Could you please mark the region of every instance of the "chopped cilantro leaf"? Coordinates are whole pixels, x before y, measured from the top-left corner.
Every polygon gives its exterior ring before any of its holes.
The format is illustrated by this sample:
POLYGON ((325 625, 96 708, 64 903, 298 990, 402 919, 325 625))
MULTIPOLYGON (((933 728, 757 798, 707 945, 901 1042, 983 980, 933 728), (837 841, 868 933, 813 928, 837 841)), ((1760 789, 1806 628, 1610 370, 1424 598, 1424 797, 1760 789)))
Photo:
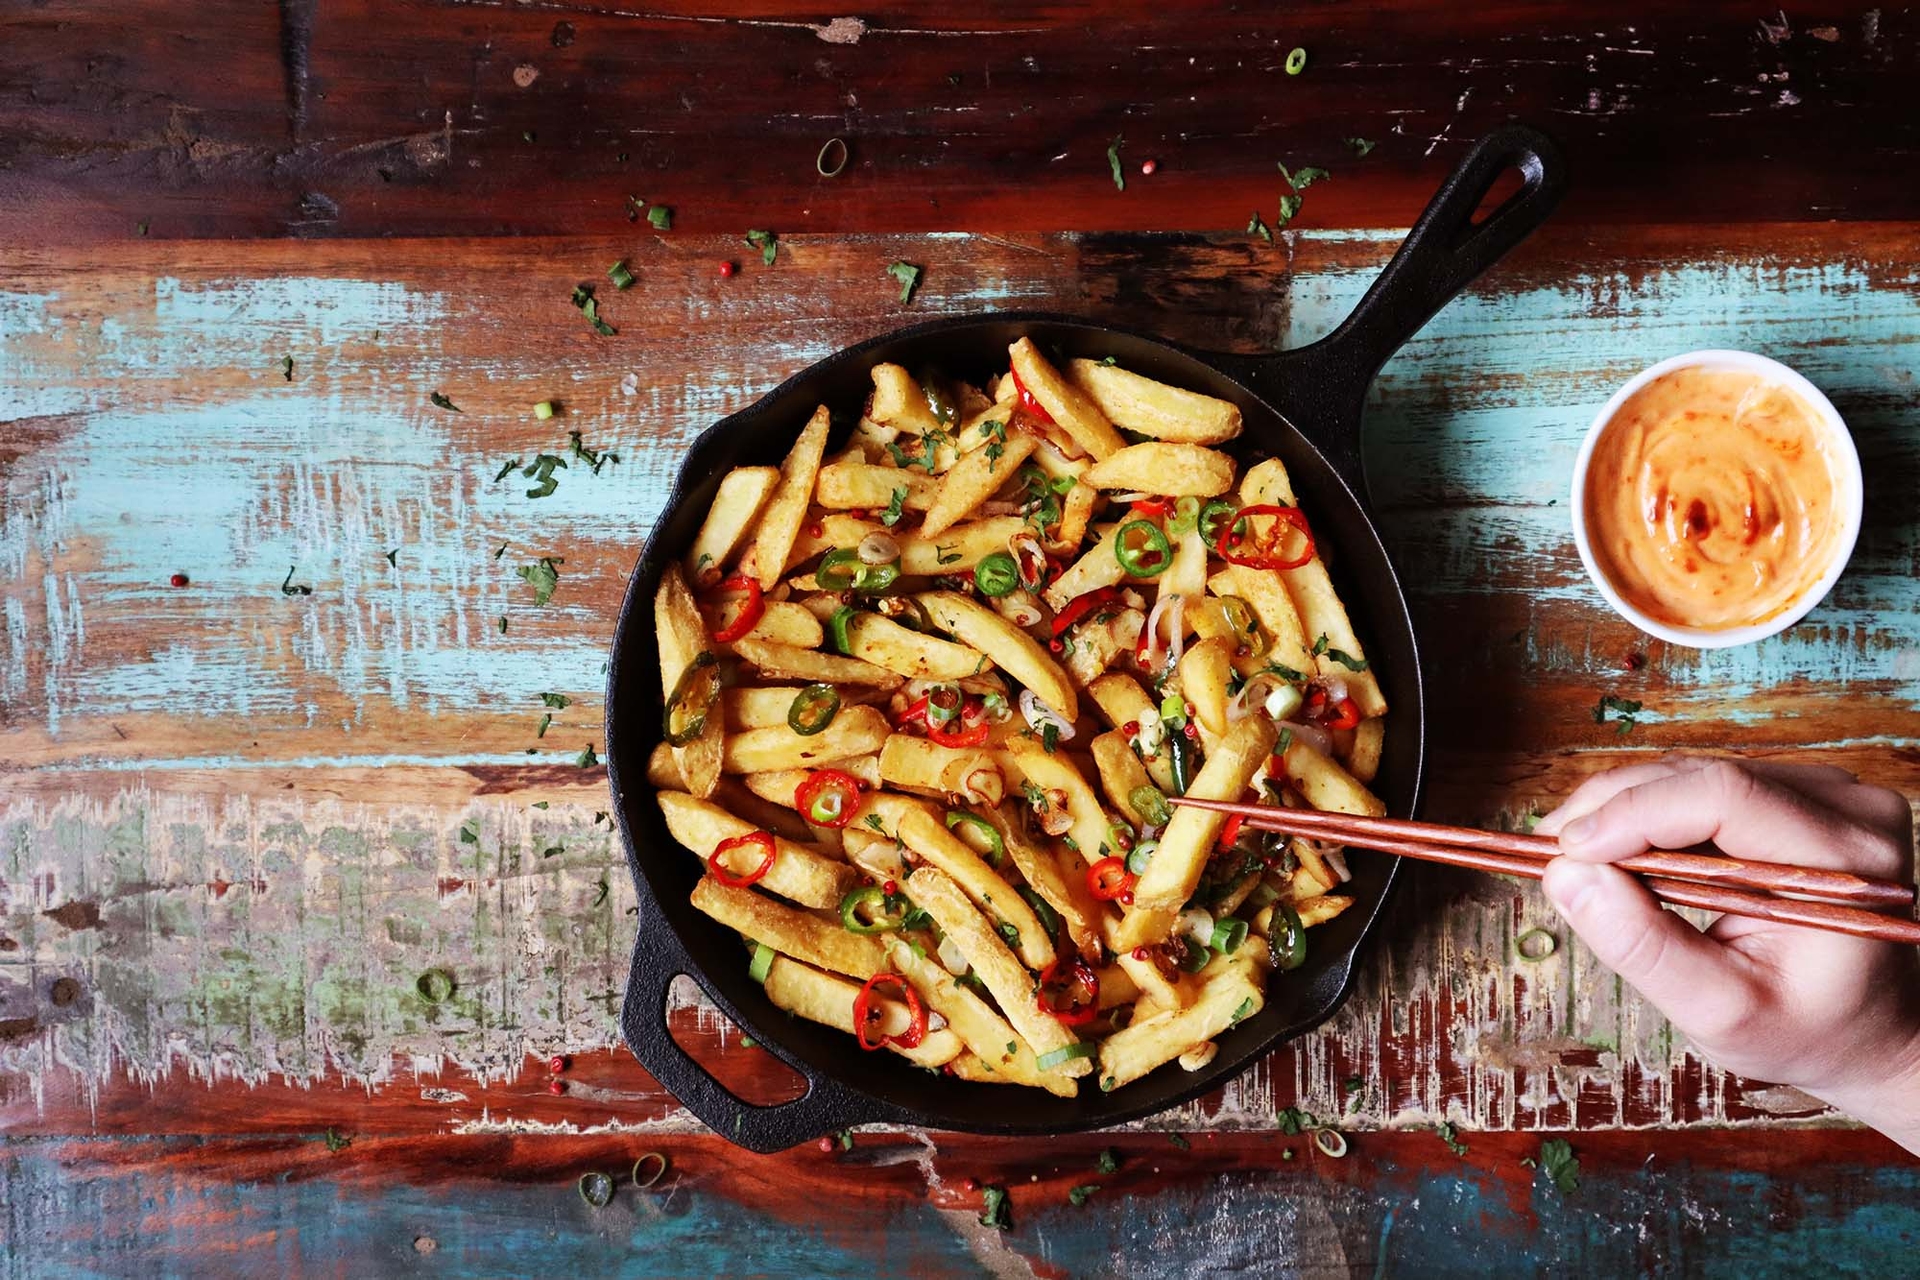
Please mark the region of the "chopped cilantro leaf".
POLYGON ((618 455, 609 451, 597 451, 583 444, 581 432, 575 431, 569 433, 569 448, 571 457, 588 463, 593 474, 598 475, 602 467, 608 463, 618 463, 620 460, 618 455))
MULTIPOLYGON (((510 543, 503 542, 493 555, 494 560, 498 560, 502 558, 510 543)), ((514 465, 518 465, 517 459, 514 465)))
POLYGON ((430 393, 430 402, 435 406, 447 411, 459 413, 463 412, 452 402, 450 398, 438 391, 430 393))
POLYGON ((770 267, 775 264, 777 254, 778 242, 776 233, 767 230, 751 229, 746 232, 745 243, 760 250, 764 265, 770 267))
POLYGON ((575 763, 580 768, 593 768, 598 766, 600 762, 593 745, 589 744, 576 758, 575 763))
POLYGON ((543 692, 539 696, 544 705, 556 709, 564 709, 571 705, 572 699, 564 695, 547 692, 543 692))
POLYGON ((494 478, 494 482, 496 483, 521 466, 523 461, 518 457, 501 466, 494 478))
POLYGON ((291 356, 282 357, 281 366, 284 380, 291 383, 294 362, 291 356))
POLYGON ((672 212, 669 206, 655 204, 648 209, 646 215, 651 226, 657 230, 667 230, 672 228, 672 212))
POLYGON ((1538 1165, 1548 1176, 1563 1196, 1578 1189, 1580 1164, 1569 1143, 1563 1139, 1549 1139, 1542 1142, 1538 1165))
POLYGON ((521 474, 534 479, 536 487, 526 490, 526 496, 531 499, 545 498, 556 491, 558 482, 553 473, 555 469, 566 469, 567 463, 556 455, 542 453, 537 455, 533 462, 522 468, 521 474))
POLYGON ((899 301, 903 303, 910 302, 919 282, 922 272, 922 267, 903 261, 896 261, 885 269, 901 286, 899 301))
POLYGON ((468 819, 462 825, 459 832, 459 838, 462 843, 469 844, 477 844, 479 840, 479 819, 468 819))
POLYGON ((391 567, 397 567, 397 557, 398 549, 397 547, 385 553, 385 557, 388 561, 391 567))
POLYGON ((1041 736, 1043 750, 1050 755, 1056 752, 1060 735, 1059 726, 1050 720, 1042 725, 1041 736))
POLYGON ((572 292, 570 301, 572 305, 579 309, 600 336, 615 336, 618 330, 599 316, 597 300, 591 286, 577 285, 572 292))
POLYGON ((1070 1203, 1076 1207, 1083 1206, 1090 1197, 1101 1188, 1096 1184, 1084 1184, 1071 1187, 1068 1196, 1070 1203))
POLYGON ((1466 1143, 1459 1139, 1455 1126, 1451 1122, 1442 1120, 1435 1125, 1436 1133, 1455 1156, 1465 1157, 1468 1153, 1469 1149, 1466 1143))
POLYGON ((1118 1170, 1120 1162, 1116 1149, 1110 1147, 1102 1150, 1096 1160, 1096 1169, 1103 1174, 1112 1174, 1118 1170))
POLYGON ((1635 717, 1642 711, 1644 705, 1641 701, 1620 698, 1612 695, 1603 695, 1593 708, 1592 716, 1595 723, 1605 723, 1608 711, 1616 715, 1616 731, 1621 736, 1628 734, 1637 724, 1635 717))
POLYGON ((1182 1134, 1169 1132, 1167 1136, 1170 1143, 1179 1150, 1186 1151, 1191 1150, 1191 1144, 1182 1134))
POLYGON ((330 1126, 322 1136, 329 1153, 337 1153, 351 1145, 352 1140, 344 1135, 340 1134, 336 1128, 330 1126))
POLYGON ((543 714, 537 727, 536 738, 543 738, 551 725, 553 718, 551 712, 543 713, 543 714))
POLYGON ((1368 670, 1369 664, 1367 660, 1355 658, 1340 649, 1328 647, 1325 652, 1326 656, 1353 672, 1363 672, 1368 670))
POLYGON ((1296 1136, 1302 1132, 1318 1127, 1317 1119, 1312 1113, 1304 1111, 1296 1107, 1290 1106, 1281 1110, 1276 1117, 1282 1132, 1289 1136, 1296 1136))
POLYGON ((282 594, 286 596, 308 596, 312 595, 312 589, 309 585, 293 584, 292 579, 296 566, 290 565, 288 573, 280 588, 282 594))
POLYGON ((1009 1196, 1004 1188, 993 1185, 983 1186, 983 1211, 978 1220, 983 1226, 999 1229, 1005 1229, 1011 1226, 1009 1196))
POLYGON ((603 876, 597 882, 597 893, 590 906, 598 906, 605 902, 609 893, 609 881, 603 876))
POLYGON ((908 490, 904 487, 893 489, 888 506, 881 516, 882 523, 889 527, 896 526, 904 515, 904 501, 908 490))
POLYGON ((1344 143, 1353 149, 1357 158, 1364 158, 1374 149, 1377 143, 1371 140, 1356 136, 1351 136, 1343 139, 1344 143))
POLYGON ((1273 236, 1271 230, 1257 210, 1251 216, 1246 229, 1249 234, 1255 235, 1267 243, 1273 243, 1273 236))
POLYGON ((564 854, 565 850, 564 846, 552 846, 543 850, 541 855, 543 859, 549 858, 564 854))
POLYGON ((1230 1024, 1236 1025, 1253 1011, 1254 997, 1248 996, 1236 1007, 1231 1016, 1230 1024))
POLYGON ((955 563, 965 558, 958 549, 958 544, 937 545, 936 544, 936 562, 940 565, 955 563))
POLYGON ((1296 191, 1303 191, 1315 182, 1331 177, 1330 172, 1320 167, 1308 166, 1295 171, 1292 175, 1292 185, 1296 191))
POLYGON ((538 563, 518 567, 517 573, 534 588, 534 602, 536 606, 544 606, 551 598, 557 586, 559 578, 557 566, 565 560, 554 557, 543 557, 538 563))

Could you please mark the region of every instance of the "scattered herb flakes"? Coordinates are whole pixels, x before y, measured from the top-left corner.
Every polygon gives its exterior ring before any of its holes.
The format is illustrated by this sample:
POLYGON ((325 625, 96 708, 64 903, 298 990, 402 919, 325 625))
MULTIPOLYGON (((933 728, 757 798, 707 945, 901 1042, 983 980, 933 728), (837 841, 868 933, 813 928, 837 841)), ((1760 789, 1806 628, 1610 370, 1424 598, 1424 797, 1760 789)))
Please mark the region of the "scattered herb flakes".
POLYGON ((650 224, 654 229, 663 231, 671 229, 672 223, 672 210, 668 206, 656 204, 647 209, 646 216, 650 224))
POLYGON ((610 451, 597 451, 583 444, 581 431, 569 432, 569 444, 570 456, 588 464, 592 473, 597 476, 604 465, 621 461, 618 455, 610 451))
POLYGON ((1346 1078, 1342 1083, 1343 1090, 1352 1093, 1361 1090, 1364 1086, 1364 1079, 1356 1074, 1346 1078))
POLYGON ((1075 1207, 1082 1207, 1090 1197, 1101 1188, 1096 1184, 1081 1184, 1071 1188, 1068 1194, 1069 1202, 1075 1207))
POLYGON ((608 880, 604 876, 597 881, 597 894, 589 905, 596 907, 602 905, 607 899, 610 888, 608 880))
POLYGON ((1301 1133, 1318 1127, 1318 1121, 1312 1113, 1304 1111, 1297 1107, 1290 1106, 1281 1110, 1276 1118, 1283 1133, 1289 1136, 1296 1136, 1301 1133))
POLYGON ((1308 60, 1307 51, 1302 47, 1295 47, 1288 54, 1285 60, 1284 67, 1286 74, 1292 76, 1300 74, 1306 67, 1308 60))
POLYGON ((983 1211, 978 1219, 980 1224, 987 1227, 1004 1230, 1011 1227, 1010 1200, 1007 1191, 1002 1187, 995 1185, 983 1186, 983 1211))
POLYGON ((635 282, 635 278, 624 259, 617 261, 608 268, 607 275, 617 290, 624 290, 631 287, 635 282))
POLYGON ((1275 226, 1281 228, 1286 227, 1297 214, 1303 203, 1303 198, 1294 192, 1280 196, 1275 226))
POLYGON ((886 268, 887 273, 900 283, 901 287, 899 301, 904 304, 910 302, 919 282, 922 272, 921 266, 902 261, 896 261, 886 268))
POLYGON ((842 1151, 852 1150, 854 1146, 854 1136, 851 1128, 845 1128, 834 1132, 833 1137, 842 1151))
POLYGON ((593 825, 598 825, 609 821, 609 814, 605 811, 596 811, 593 817, 593 825))
POLYGON ((597 767, 600 763, 594 745, 590 744, 576 757, 575 764, 579 767, 584 769, 597 767))
POLYGON ((342 1134, 334 1127, 330 1126, 323 1136, 323 1140, 330 1153, 337 1153, 352 1145, 352 1139, 342 1134))
POLYGON ((397 556, 399 548, 397 547, 386 552, 385 557, 388 561, 391 567, 397 568, 397 556))
POLYGON ((308 596, 312 595, 312 588, 308 585, 291 583, 296 566, 290 565, 288 573, 280 587, 281 593, 285 596, 308 596))
MULTIPOLYGON (((502 465, 494 477, 494 482, 497 483, 522 465, 522 459, 516 458, 502 465)), ((501 552, 505 550, 505 544, 502 544, 501 552)), ((501 554, 496 551, 496 558, 501 554)))
POLYGON ((591 286, 577 284, 571 295, 571 302, 589 322, 596 332, 602 336, 615 336, 618 330, 599 316, 598 303, 591 286))
POLYGON ((1354 151, 1356 158, 1364 158, 1377 146, 1377 142, 1356 136, 1342 138, 1344 143, 1354 151))
MULTIPOLYGON (((496 550, 492 557, 496 560, 501 559, 511 543, 503 542, 496 550)), ((513 465, 518 466, 518 459, 513 465)))
POLYGON ((553 715, 549 712, 543 714, 537 728, 536 737, 543 739, 552 723, 553 715))
POLYGON ((1119 1157, 1115 1148, 1110 1147, 1102 1150, 1098 1155, 1096 1161, 1096 1170, 1103 1174, 1112 1174, 1118 1170, 1120 1163, 1119 1157))
POLYGON ((1592 716, 1596 724, 1605 723, 1609 712, 1614 713, 1617 734, 1624 737, 1637 725, 1636 717, 1642 710, 1644 705, 1641 701, 1621 698, 1611 695, 1602 695, 1593 709, 1592 716))
POLYGON ((416 980, 416 992, 430 1004, 442 1003, 451 997, 456 986, 453 976, 447 970, 440 968, 433 968, 422 972, 416 980))
MULTIPOLYGON (((557 566, 565 562, 563 558, 543 557, 538 563, 520 566, 517 573, 534 588, 534 605, 545 606, 554 594, 559 578, 557 566)), ((502 631, 506 630, 503 619, 502 631)))
POLYGON ((1356 659, 1338 648, 1328 648, 1325 652, 1327 656, 1350 671, 1355 672, 1363 672, 1369 669, 1369 661, 1362 659, 1356 659))
POLYGON ((881 516, 882 523, 889 527, 896 526, 903 517, 904 513, 904 501, 908 491, 905 487, 893 489, 888 506, 881 516))
POLYGON ((138 234, 143 237, 148 236, 150 223, 147 221, 142 221, 137 224, 138 234))
POLYGON ((1183 1134, 1171 1132, 1166 1135, 1170 1143, 1179 1150, 1186 1151, 1191 1150, 1191 1144, 1183 1134))
POLYGON ((646 209, 648 202, 641 198, 633 195, 625 196, 626 214, 629 222, 637 222, 646 209))
POLYGON ((460 826, 459 838, 462 843, 469 844, 479 844, 479 819, 469 819, 460 826))
POLYGON ((740 1047, 745 1048, 752 1048, 757 1047, 758 1043, 752 1036, 742 1035, 739 1040, 740 1047))
POLYGON ((1331 177, 1330 172, 1323 168, 1308 166, 1295 171, 1291 176, 1292 185, 1296 191, 1302 192, 1315 182, 1331 177))
POLYGON ((430 393, 430 401, 434 406, 447 411, 458 413, 464 412, 458 406, 453 403, 449 397, 438 391, 430 393))
POLYGON ((1292 1147, 1282 1148, 1282 1157, 1283 1161, 1292 1161, 1295 1157, 1295 1152, 1292 1147))
POLYGON ((539 696, 544 705, 557 710, 564 709, 572 704, 573 700, 567 696, 543 691, 539 696))
POLYGON ((581 1197, 590 1207, 602 1208, 611 1202, 615 1191, 614 1181, 610 1174, 595 1171, 582 1175, 578 1182, 578 1190, 581 1197))
POLYGON ((526 490, 526 496, 531 499, 545 498, 557 490, 558 482, 554 474, 555 469, 566 469, 567 463, 556 455, 541 453, 521 470, 521 475, 534 479, 535 487, 526 490))
POLYGON ((543 850, 541 856, 544 859, 551 858, 565 853, 565 846, 552 846, 543 850))
POLYGON ((508 621, 505 616, 501 616, 498 621, 498 629, 501 634, 506 634, 508 630, 508 621))
POLYGON ((1058 723, 1047 721, 1042 725, 1041 738, 1044 752, 1050 755, 1056 752, 1060 735, 1058 723))
POLYGON ((1230 1019, 1230 1025, 1236 1025, 1252 1012, 1254 1002, 1253 997, 1248 996, 1234 1010, 1230 1019))
POLYGON ((1450 1121, 1442 1120, 1435 1125, 1436 1133, 1453 1154, 1459 1157, 1465 1157, 1469 1151, 1468 1145, 1459 1138, 1456 1128, 1450 1121))
POLYGON ((767 230, 751 229, 746 232, 744 242, 760 251, 764 265, 770 267, 775 264, 778 247, 778 238, 776 233, 767 230))
POLYGON ((284 380, 291 383, 294 361, 290 355, 282 358, 280 365, 284 380))
POLYGON ((1267 243, 1273 243, 1273 233, 1257 210, 1252 214, 1246 229, 1249 234, 1255 235, 1267 243))
POLYGON ((1124 191, 1126 186, 1120 154, 1125 138, 1121 135, 1114 138, 1106 152, 1113 182, 1118 190, 1124 191))
POLYGON ((528 807, 541 810, 548 810, 550 807, 550 802, 545 800, 534 802, 528 807))
POLYGON ((1542 1142, 1537 1167, 1544 1171, 1562 1195, 1567 1195, 1578 1189, 1579 1183, 1580 1163, 1569 1143, 1563 1139, 1549 1139, 1542 1142))

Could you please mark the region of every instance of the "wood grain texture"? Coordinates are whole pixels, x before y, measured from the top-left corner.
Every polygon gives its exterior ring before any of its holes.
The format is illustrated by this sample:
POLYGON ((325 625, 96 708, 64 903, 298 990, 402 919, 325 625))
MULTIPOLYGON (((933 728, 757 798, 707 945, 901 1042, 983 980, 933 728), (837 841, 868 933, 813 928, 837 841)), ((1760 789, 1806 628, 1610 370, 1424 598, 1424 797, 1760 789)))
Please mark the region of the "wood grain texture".
POLYGON ((625 229, 628 196, 668 203, 685 232, 847 231, 1238 228, 1278 199, 1276 162, 1335 170, 1306 203, 1302 226, 1406 225, 1470 139, 1508 118, 1529 119, 1563 138, 1580 179, 1560 218, 1590 223, 1916 217, 1920 123, 1908 101, 1920 58, 1920 26, 1910 9, 1826 2, 1787 13, 1724 0, 1686 5, 1400 3, 1375 7, 1056 3, 995 12, 919 3, 839 18, 803 6, 499 0, 289 0, 279 5, 209 0, 184 13, 160 1, 57 0, 0 12, 0 230, 40 242, 155 237, 611 234, 625 229), (835 181, 816 176, 814 154, 832 136, 849 140, 851 161, 835 181), (1127 189, 1112 183, 1105 151, 1123 136, 1127 189), (1354 135, 1380 143, 1363 163, 1342 140, 1354 135), (1310 54, 1303 75, 1283 71, 1292 47, 1310 54))
MULTIPOLYGON (((19 1133, 261 1132, 369 1106, 400 1131, 543 1132, 609 1125, 683 1131, 691 1124, 612 1043, 632 895, 603 823, 602 775, 574 758, 599 738, 599 668, 625 575, 692 433, 836 346, 929 314, 1038 305, 1117 320, 1202 346, 1252 350, 1310 340, 1347 311, 1393 244, 1376 235, 1291 235, 1270 250, 1235 237, 1100 236, 793 239, 776 265, 721 282, 707 270, 725 242, 678 236, 520 243, 174 246, 158 268, 142 249, 21 253, 0 284, 0 418, 8 441, 0 515, 0 760, 0 1116, 19 1133), (575 465, 547 500, 493 477, 504 460, 562 448, 571 429, 622 457, 595 476, 575 465), (619 336, 596 338, 566 300, 621 256, 642 284, 602 294, 619 336), (514 568, 544 554, 565 557, 553 603, 536 609, 514 568), (594 1064, 567 1096, 550 1095, 537 1064, 558 1051, 594 1064), (927 266, 923 291, 903 310, 883 266, 904 256, 927 266), (413 983, 430 966, 456 976, 451 1004, 425 1007, 413 983), (540 738, 541 691, 574 698, 540 738), (529 407, 552 397, 564 415, 540 424, 529 407), (312 596, 281 594, 288 564, 312 596)), ((1872 780, 1920 791, 1920 543, 1912 507, 1920 304, 1907 227, 1812 228, 1547 234, 1427 327, 1375 385, 1366 426, 1371 484, 1419 616, 1435 697, 1431 818, 1508 825, 1600 767, 1678 745, 1788 755, 1818 748, 1872 780), (1567 534, 1563 492, 1580 432, 1615 383, 1656 357, 1703 344, 1761 348, 1806 371, 1845 412, 1867 459, 1869 520, 1849 575, 1801 627, 1748 650, 1704 655, 1642 642, 1586 586, 1567 534), (1623 739, 1588 715, 1602 690, 1646 700, 1641 726, 1623 739)), ((1396 906, 1388 945, 1336 1021, 1163 1125, 1259 1131, 1295 1102, 1367 1130, 1450 1118, 1478 1130, 1748 1123, 1819 1114, 1805 1096, 1714 1073, 1574 944, 1537 967, 1512 962, 1513 938, 1557 921, 1531 889, 1419 868, 1396 906)), ((690 996, 679 1016, 691 1042, 757 1090, 784 1077, 690 996)))

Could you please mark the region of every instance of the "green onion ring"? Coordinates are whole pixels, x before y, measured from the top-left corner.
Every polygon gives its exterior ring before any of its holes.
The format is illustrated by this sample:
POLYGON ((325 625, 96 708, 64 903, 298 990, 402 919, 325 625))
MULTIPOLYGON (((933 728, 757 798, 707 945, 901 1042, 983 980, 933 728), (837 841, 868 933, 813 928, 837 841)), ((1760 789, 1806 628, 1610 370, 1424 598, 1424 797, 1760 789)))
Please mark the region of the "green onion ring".
POLYGON ((613 1198, 615 1186, 612 1176, 604 1172, 594 1171, 581 1176, 578 1182, 578 1191, 582 1199, 589 1205, 597 1209, 606 1206, 613 1198))
POLYGON ((1095 1051, 1095 1046, 1092 1042, 1081 1041, 1049 1051, 1038 1056, 1036 1060, 1036 1067, 1041 1070, 1048 1070, 1072 1060, 1091 1057, 1095 1051))
POLYGON ((1553 934, 1542 928, 1532 928, 1518 936, 1515 942, 1515 953, 1521 961, 1529 963, 1538 963, 1556 954, 1559 945, 1558 940, 1553 934), (1536 946, 1530 946, 1536 938, 1542 941, 1536 946))
POLYGON ((1306 66, 1308 58, 1307 51, 1301 47, 1296 47, 1287 54, 1284 66, 1286 73, 1291 76, 1300 74, 1306 66))
POLYGON ((1332 1158, 1344 1158, 1348 1152, 1348 1144, 1343 1134, 1333 1128, 1319 1128, 1314 1131, 1314 1142, 1321 1152, 1332 1158))
POLYGON ((455 978, 444 968, 432 968, 420 974, 416 981, 416 989, 420 996, 430 1004, 439 1004, 451 998, 456 987, 455 978))
POLYGON ((764 984, 770 971, 771 964, 776 954, 773 948, 766 944, 756 942, 748 973, 751 980, 757 983, 764 984))
POLYGON ((662 1153, 655 1151, 645 1153, 635 1161, 632 1173, 632 1181, 635 1186, 644 1190, 656 1185, 668 1170, 668 1158, 662 1153), (652 1173, 643 1179, 641 1168, 650 1161, 656 1162, 652 1173))
POLYGON ((816 170, 821 176, 830 178, 838 176, 844 169, 849 159, 849 148, 844 138, 836 136, 828 140, 821 148, 816 157, 816 170), (838 163, 829 168, 827 164, 827 157, 837 143, 839 151, 838 163))

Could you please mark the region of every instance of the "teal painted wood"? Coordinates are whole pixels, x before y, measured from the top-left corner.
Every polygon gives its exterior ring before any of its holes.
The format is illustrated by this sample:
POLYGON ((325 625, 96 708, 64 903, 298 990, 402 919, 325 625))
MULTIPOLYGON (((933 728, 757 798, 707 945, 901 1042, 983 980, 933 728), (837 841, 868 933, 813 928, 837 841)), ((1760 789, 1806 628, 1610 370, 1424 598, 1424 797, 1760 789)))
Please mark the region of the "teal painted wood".
MULTIPOLYGON (((742 1199, 710 1189, 697 1168, 674 1169, 675 1188, 647 1195, 625 1188, 602 1210, 585 1205, 568 1175, 507 1184, 472 1175, 429 1186, 285 1177, 230 1181, 192 1176, 193 1143, 175 1142, 172 1165, 77 1179, 59 1147, 44 1143, 11 1144, 0 1163, 8 1195, 0 1275, 24 1278, 201 1274, 212 1258, 229 1274, 685 1276, 866 1277, 1231 1275, 1404 1277, 1820 1275, 1841 1278, 1908 1274, 1920 1236, 1920 1168, 1848 1164, 1819 1168, 1817 1179, 1730 1171, 1659 1153, 1604 1167, 1586 1159, 1577 1190, 1564 1195, 1527 1170, 1439 1169, 1401 1149, 1386 1156, 1359 1143, 1351 1159, 1368 1162, 1362 1183, 1267 1152, 1269 1168, 1211 1168, 1199 1151, 1179 1174, 1138 1184, 1154 1153, 1130 1152, 1127 1171, 1075 1208, 1064 1202, 1063 1175, 1051 1171, 1043 1205, 1016 1186, 1012 1226, 1003 1233, 979 1226, 976 1196, 846 1202, 826 1211, 776 1195, 742 1199)), ((886 1163, 925 1158, 918 1146, 863 1145, 852 1155, 886 1163)))

